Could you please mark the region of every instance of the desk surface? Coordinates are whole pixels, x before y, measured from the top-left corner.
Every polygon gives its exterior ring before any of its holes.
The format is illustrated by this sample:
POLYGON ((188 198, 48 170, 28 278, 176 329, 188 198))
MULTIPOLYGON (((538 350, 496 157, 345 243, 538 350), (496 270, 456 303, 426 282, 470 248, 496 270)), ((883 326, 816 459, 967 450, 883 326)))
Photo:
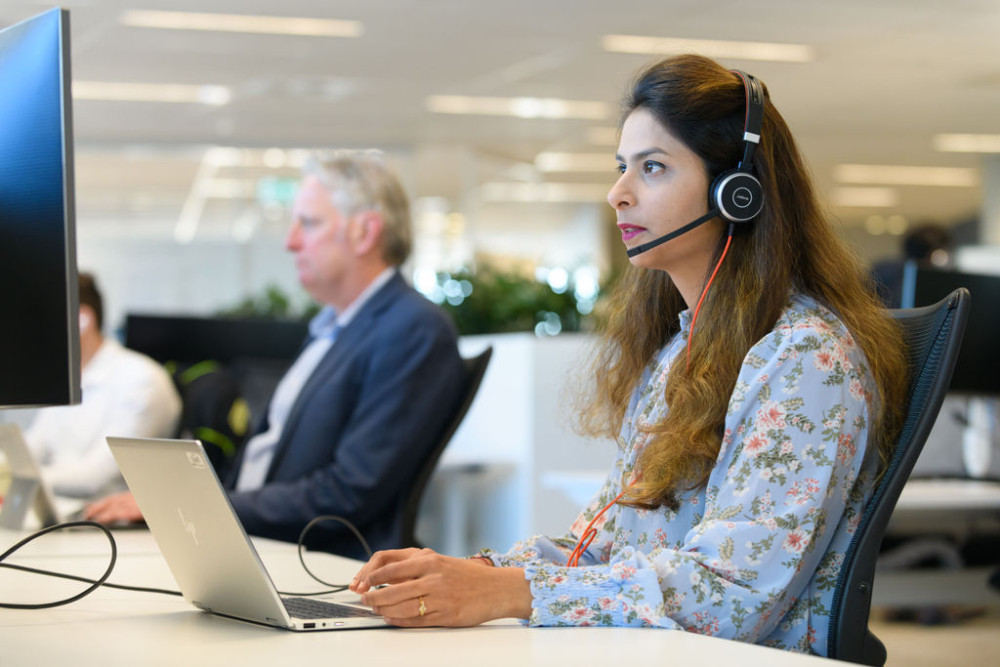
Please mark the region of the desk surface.
MULTIPOLYGON (((667 657, 672 664, 713 665, 725 664, 787 666, 824 664, 826 660, 682 632, 618 628, 527 628, 510 619, 468 629, 388 629, 299 633, 255 625, 202 613, 180 598, 157 594, 102 589, 78 602, 47 610, 0 610, 0 642, 4 667, 41 664, 116 665, 238 664, 242 667, 284 664, 290 657, 320 660, 325 664, 395 665, 444 667, 483 664, 558 664, 646 663, 654 656, 667 657)), ((59 540, 37 544, 34 550, 12 558, 11 562, 97 577, 107 565, 106 539, 100 534, 77 533, 47 536, 59 540)), ((123 543, 111 582, 175 589, 172 578, 150 535, 142 530, 119 533, 123 543)), ((0 568, 0 602, 36 602, 70 596, 82 585, 0 568)), ((256 540, 261 557, 280 591, 305 591, 318 589, 300 566, 294 545, 256 540)), ((347 580, 358 569, 358 562, 312 551, 306 555, 310 568, 328 580, 347 580)), ((20 535, 0 531, 0 550, 16 542, 20 535)))
POLYGON ((895 509, 902 512, 915 511, 994 510, 1000 510, 1000 483, 992 481, 985 481, 970 479, 910 479, 904 487, 895 509))

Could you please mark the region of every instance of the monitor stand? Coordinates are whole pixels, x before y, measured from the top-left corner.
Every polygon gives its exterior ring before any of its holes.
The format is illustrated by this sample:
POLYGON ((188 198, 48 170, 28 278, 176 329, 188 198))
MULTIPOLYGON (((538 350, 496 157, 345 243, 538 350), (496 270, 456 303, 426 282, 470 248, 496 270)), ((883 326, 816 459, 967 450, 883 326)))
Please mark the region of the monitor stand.
POLYGON ((18 425, 11 423, 0 423, 0 458, 5 458, 9 469, 10 481, 0 508, 0 528, 22 530, 30 512, 34 509, 41 527, 47 527, 58 523, 57 511, 52 497, 45 485, 38 465, 24 440, 18 425))
MULTIPOLYGON (((0 528, 15 530, 21 530, 30 511, 34 508, 39 507, 39 502, 42 491, 40 480, 21 477, 12 477, 6 493, 0 506, 0 528)), ((43 524, 47 523, 43 520, 43 524)))

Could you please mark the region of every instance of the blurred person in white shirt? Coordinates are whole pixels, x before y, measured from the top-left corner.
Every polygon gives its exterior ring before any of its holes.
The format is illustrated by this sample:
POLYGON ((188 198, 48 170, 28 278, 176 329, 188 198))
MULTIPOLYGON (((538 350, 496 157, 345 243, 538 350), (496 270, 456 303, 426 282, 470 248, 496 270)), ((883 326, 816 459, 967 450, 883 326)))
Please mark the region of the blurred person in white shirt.
POLYGON ((79 277, 79 300, 82 401, 79 405, 42 408, 24 436, 41 464, 43 476, 56 494, 89 499, 126 488, 105 439, 107 435, 137 437, 171 437, 175 435, 181 412, 181 400, 169 375, 163 367, 151 358, 126 348, 112 338, 103 336, 103 299, 92 274, 81 273, 79 277))

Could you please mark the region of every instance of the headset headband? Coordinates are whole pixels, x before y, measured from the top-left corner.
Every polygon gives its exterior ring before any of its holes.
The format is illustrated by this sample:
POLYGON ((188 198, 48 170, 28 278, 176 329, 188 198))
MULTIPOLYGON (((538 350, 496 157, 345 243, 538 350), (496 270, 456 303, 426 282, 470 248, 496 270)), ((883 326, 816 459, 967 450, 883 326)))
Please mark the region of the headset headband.
POLYGON ((755 77, 740 70, 730 70, 743 81, 746 98, 746 105, 745 124, 743 138, 745 145, 744 154, 739 164, 738 170, 751 173, 753 156, 756 147, 760 141, 764 107, 764 97, 762 85, 755 77))

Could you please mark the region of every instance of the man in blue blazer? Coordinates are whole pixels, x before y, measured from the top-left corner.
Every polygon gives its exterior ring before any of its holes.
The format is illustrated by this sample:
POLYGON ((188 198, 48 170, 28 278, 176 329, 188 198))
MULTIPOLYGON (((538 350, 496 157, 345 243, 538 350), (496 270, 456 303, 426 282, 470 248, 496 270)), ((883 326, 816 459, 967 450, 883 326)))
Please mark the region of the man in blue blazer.
MULTIPOLYGON (((464 386, 464 373, 453 327, 446 314, 406 284, 397 270, 408 256, 412 242, 408 202, 403 189, 379 153, 351 151, 311 160, 295 203, 286 248, 293 253, 300 283, 324 308, 310 324, 310 335, 300 354, 276 387, 262 421, 243 449, 227 484, 235 511, 249 534, 295 542, 308 522, 321 515, 335 515, 352 521, 374 550, 400 547, 403 502, 423 460, 438 441, 458 406, 464 386)), ((326 521, 310 531, 309 545, 349 556, 365 557, 361 544, 344 525, 326 521)), ((99 522, 141 517, 130 495, 108 498, 88 508, 88 515, 99 522)))

